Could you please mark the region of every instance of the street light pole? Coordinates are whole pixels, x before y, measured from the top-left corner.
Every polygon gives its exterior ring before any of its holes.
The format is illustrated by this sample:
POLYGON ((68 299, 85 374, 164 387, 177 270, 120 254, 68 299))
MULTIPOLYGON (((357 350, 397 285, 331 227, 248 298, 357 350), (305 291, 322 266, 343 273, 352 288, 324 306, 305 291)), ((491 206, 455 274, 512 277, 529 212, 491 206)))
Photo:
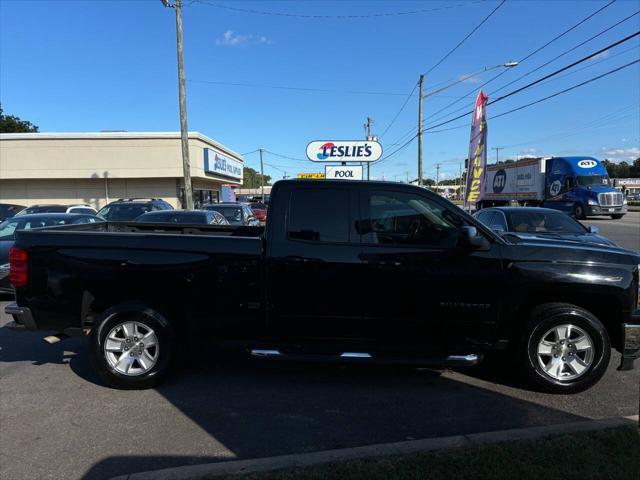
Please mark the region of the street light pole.
POLYGON ((181 143, 183 167, 184 191, 185 201, 183 206, 190 210, 194 209, 194 203, 190 170, 190 164, 188 138, 187 116, 186 107, 186 93, 184 72, 183 53, 182 13, 182 0, 177 0, 171 5, 168 0, 161 0, 165 7, 174 8, 176 13, 176 26, 177 46, 178 68, 179 96, 180 121, 181 131, 181 143))

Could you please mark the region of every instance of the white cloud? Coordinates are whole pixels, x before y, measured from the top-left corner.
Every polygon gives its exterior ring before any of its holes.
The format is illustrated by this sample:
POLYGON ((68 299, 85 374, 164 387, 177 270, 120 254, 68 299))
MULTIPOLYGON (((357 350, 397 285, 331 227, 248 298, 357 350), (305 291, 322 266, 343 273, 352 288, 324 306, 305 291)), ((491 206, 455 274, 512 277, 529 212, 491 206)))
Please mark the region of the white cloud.
POLYGON ((273 42, 267 37, 263 35, 244 35, 238 34, 231 30, 226 30, 222 37, 216 39, 216 45, 223 46, 241 46, 265 44, 272 44, 273 42))
POLYGON ((640 157, 640 147, 622 148, 614 148, 602 147, 602 151, 605 158, 615 163, 623 161, 629 162, 634 160, 640 157))
POLYGON ((606 50, 590 58, 590 60, 597 60, 601 59, 606 58, 608 57, 610 52, 609 50, 606 50))

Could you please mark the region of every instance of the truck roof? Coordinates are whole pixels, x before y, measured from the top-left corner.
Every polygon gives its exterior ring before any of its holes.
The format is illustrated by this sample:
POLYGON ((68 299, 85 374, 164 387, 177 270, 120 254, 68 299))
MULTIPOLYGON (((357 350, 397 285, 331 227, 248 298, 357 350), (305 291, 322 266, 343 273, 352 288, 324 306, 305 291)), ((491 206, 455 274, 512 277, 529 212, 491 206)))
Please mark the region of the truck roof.
MULTIPOLYGON (((346 180, 338 179, 340 180, 324 179, 299 179, 294 179, 279 180, 274 185, 274 186, 278 184, 299 184, 322 185, 346 185, 344 184, 360 185, 364 184, 385 186, 394 185, 400 185, 409 187, 422 188, 416 185, 411 185, 401 182, 388 181, 370 180, 346 180)), ((429 190, 427 188, 421 187, 425 190, 429 190)))

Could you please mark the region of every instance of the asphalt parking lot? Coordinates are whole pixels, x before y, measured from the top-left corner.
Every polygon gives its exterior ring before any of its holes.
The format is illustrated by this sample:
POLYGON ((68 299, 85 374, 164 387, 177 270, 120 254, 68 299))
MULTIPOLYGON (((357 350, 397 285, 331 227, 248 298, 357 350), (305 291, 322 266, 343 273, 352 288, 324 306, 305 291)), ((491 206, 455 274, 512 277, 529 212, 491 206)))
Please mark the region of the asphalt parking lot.
MULTIPOLYGON (((4 326, 10 320, 3 312, 0 316, 0 478, 103 479, 119 474, 195 463, 259 457, 406 440, 557 423, 638 413, 640 370, 616 372, 619 355, 615 353, 606 376, 592 390, 573 396, 553 396, 523 389, 509 380, 493 377, 481 369, 438 373, 422 370, 372 366, 301 365, 262 362, 195 349, 186 353, 181 365, 167 383, 157 389, 145 391, 116 391, 101 385, 88 364, 83 339, 73 338, 51 346, 42 342, 43 333, 13 333, 4 326)), ((620 220, 590 219, 583 223, 597 225, 601 233, 627 248, 640 250, 640 213, 634 212, 620 220)))

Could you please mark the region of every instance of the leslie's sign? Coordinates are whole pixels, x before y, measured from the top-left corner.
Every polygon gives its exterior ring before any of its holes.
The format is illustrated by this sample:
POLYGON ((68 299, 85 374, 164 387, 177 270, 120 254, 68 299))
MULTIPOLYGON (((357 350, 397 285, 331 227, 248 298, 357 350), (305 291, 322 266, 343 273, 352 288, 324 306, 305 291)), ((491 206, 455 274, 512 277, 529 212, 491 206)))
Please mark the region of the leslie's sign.
POLYGON ((311 161, 320 162, 372 162, 379 159, 382 155, 382 147, 377 141, 313 141, 308 144, 306 151, 307 156, 311 161))

